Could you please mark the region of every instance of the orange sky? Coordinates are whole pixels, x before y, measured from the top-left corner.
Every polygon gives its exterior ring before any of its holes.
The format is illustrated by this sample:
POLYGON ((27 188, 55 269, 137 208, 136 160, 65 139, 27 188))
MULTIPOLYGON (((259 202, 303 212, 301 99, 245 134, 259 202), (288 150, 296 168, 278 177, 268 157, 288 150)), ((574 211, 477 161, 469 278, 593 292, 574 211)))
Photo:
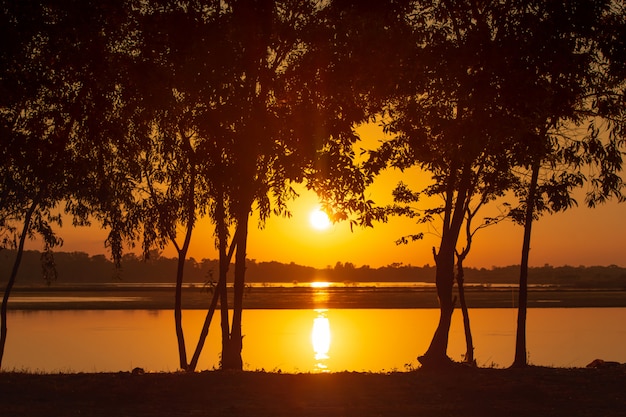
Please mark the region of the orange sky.
MULTIPOLYGON (((333 266, 338 262, 351 262, 357 266, 366 265, 378 267, 397 262, 414 265, 434 264, 431 248, 439 243, 435 234, 427 232, 424 240, 398 246, 393 242, 400 236, 421 231, 428 232, 423 226, 417 226, 411 219, 393 218, 387 223, 376 224, 374 228, 362 229, 356 228, 351 232, 348 223, 339 223, 324 231, 315 230, 309 223, 309 214, 319 204, 314 193, 304 191, 299 198, 291 203, 292 218, 271 218, 262 230, 256 229, 257 221, 252 219, 248 247, 248 258, 260 261, 274 261, 319 267, 333 266)), ((544 217, 534 223, 530 259, 530 265, 541 266, 545 264, 578 266, 607 265, 613 264, 626 267, 626 204, 610 203, 590 210, 584 207, 582 191, 578 200, 581 205, 566 212, 544 217)), ((464 265, 487 268, 519 264, 523 228, 506 222, 479 231, 464 265)), ((60 231, 65 243, 59 251, 81 251, 93 254, 107 253, 103 243, 105 232, 96 228, 80 228, 74 229, 69 226, 60 231)), ((415 183, 415 172, 405 174, 395 171, 388 171, 372 187, 368 197, 380 204, 391 202, 390 191, 401 178, 410 185, 415 183)), ((196 259, 217 258, 210 226, 205 222, 195 231, 190 255, 196 259)), ((365 146, 374 146, 381 133, 374 125, 359 130, 365 146)), ((174 258, 176 253, 170 249, 163 254, 174 258)), ((40 249, 40 245, 31 242, 29 248, 40 249)))

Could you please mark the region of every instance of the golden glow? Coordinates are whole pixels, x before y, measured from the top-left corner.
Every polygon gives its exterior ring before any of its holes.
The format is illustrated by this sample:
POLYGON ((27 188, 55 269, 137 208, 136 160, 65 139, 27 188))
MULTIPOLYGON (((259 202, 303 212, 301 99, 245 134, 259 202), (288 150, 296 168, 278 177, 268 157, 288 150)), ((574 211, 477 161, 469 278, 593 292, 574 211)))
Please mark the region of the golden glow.
POLYGON ((327 229, 331 226, 331 222, 328 216, 325 212, 318 208, 310 213, 309 217, 309 221, 311 225, 314 229, 322 231, 327 229))
MULTIPOLYGON (((337 221, 325 230, 314 230, 310 220, 312 208, 319 207, 321 198, 303 184, 292 184, 299 197, 287 203, 291 216, 270 216, 260 229, 257 209, 251 218, 247 249, 248 258, 261 262, 293 263, 320 269, 331 268, 338 262, 350 262, 357 266, 367 265, 376 268, 396 263, 418 266, 433 263, 431 247, 439 247, 438 222, 433 228, 415 223, 415 219, 394 215, 385 222, 374 222, 373 227, 352 227, 348 221, 337 221), (424 231, 424 239, 405 245, 395 245, 399 237, 424 231)), ((626 266, 623 249, 626 245, 626 222, 615 221, 624 216, 624 206, 614 201, 591 209, 580 206, 554 216, 544 216, 533 230, 533 252, 530 266, 555 265, 611 265, 626 266)), ((504 222, 482 230, 472 245, 471 253, 466 261, 467 267, 488 268, 519 264, 519 245, 523 237, 523 229, 512 222, 504 222)), ((402 180, 417 191, 431 184, 431 175, 414 167, 403 171, 390 169, 382 172, 366 190, 366 197, 382 207, 393 203, 392 189, 402 180)), ((70 252, 86 252, 91 255, 104 254, 110 257, 110 249, 104 246, 109 230, 95 223, 88 227, 72 227, 71 219, 65 218, 64 227, 56 230, 63 239, 64 245, 60 250, 70 252)), ((188 256, 197 259, 217 259, 219 255, 213 234, 215 227, 208 215, 197 221, 188 256)), ((387 137, 378 123, 367 123, 357 128, 356 132, 362 139, 354 146, 365 151, 374 149, 387 137)), ((416 208, 437 207, 440 203, 437 196, 422 199, 416 208)), ((492 217, 499 214, 499 202, 493 202, 480 216, 492 217)), ((43 243, 39 238, 27 242, 26 249, 41 250, 43 243)), ((170 244, 163 251, 162 256, 176 258, 178 254, 174 246, 170 244)), ((585 189, 574 192, 574 198, 582 201, 585 196, 585 189)), ((125 252, 138 252, 139 242, 133 247, 125 247, 125 252)), ((181 226, 177 231, 181 239, 185 231, 181 226)))
POLYGON ((311 282, 310 285, 313 288, 326 288, 330 287, 330 283, 328 282, 311 282))

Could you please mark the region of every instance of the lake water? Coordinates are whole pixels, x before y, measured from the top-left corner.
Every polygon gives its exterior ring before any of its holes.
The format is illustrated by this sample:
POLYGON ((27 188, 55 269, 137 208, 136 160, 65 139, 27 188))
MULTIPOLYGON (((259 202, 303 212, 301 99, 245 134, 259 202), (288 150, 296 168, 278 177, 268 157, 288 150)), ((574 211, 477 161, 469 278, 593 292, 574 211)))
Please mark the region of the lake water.
MULTIPOLYGON (((244 310, 244 369, 288 372, 353 371, 387 372, 397 370, 402 371, 418 366, 416 357, 426 351, 438 320, 439 311, 435 309, 352 309, 300 310, 244 310)), ((36 372, 106 372, 129 371, 136 366, 153 372, 178 370, 178 358, 172 310, 96 310, 24 311, 9 311, 8 322, 8 337, 2 369, 36 372)), ((530 364, 563 367, 582 367, 596 358, 626 362, 626 308, 535 308, 528 311, 527 342, 530 364)), ((480 366, 507 367, 513 360, 517 311, 513 309, 470 309, 476 358, 480 366)), ((215 314, 198 370, 219 368, 220 345, 219 312, 215 314)), ((205 313, 197 310, 185 310, 183 314, 188 353, 193 351, 205 313)), ((460 361, 465 347, 460 311, 456 310, 450 335, 449 356, 460 361)))

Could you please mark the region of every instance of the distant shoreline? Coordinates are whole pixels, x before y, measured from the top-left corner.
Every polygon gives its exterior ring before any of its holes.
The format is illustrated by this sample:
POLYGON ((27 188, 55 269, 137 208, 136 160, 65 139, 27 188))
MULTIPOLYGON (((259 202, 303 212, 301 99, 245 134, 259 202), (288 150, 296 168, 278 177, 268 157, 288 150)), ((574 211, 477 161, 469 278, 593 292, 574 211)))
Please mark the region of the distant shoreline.
MULTIPOLYGON (((349 262, 338 262, 325 268, 316 268, 292 263, 264 262, 248 259, 246 263, 246 283, 271 284, 283 282, 294 283, 321 281, 345 283, 404 282, 408 283, 421 282, 435 283, 437 268, 433 265, 413 266, 409 264, 396 263, 381 267, 357 266, 349 262)), ((176 275, 178 261, 173 258, 166 258, 154 253, 148 260, 128 253, 124 258, 118 270, 105 255, 92 256, 82 252, 54 252, 54 263, 58 274, 56 283, 80 285, 112 282, 118 279, 120 283, 149 283, 172 284, 176 275)), ((582 288, 599 288, 626 289, 626 268, 615 265, 601 266, 557 266, 529 267, 529 283, 582 288)), ((516 285, 519 281, 519 265, 495 266, 489 269, 468 267, 463 268, 465 284, 516 285)), ((25 251, 17 278, 17 285, 43 285, 44 281, 42 276, 41 253, 37 251, 25 251)), ((190 257, 185 264, 185 281, 200 283, 218 279, 219 263, 216 259, 196 260, 190 257)), ((15 257, 15 251, 5 250, 0 252, 0 287, 8 279, 15 257)), ((232 267, 228 279, 232 280, 232 267)))
MULTIPOLYGON (((304 285, 266 286, 247 287, 244 299, 244 309, 349 309, 371 308, 396 309, 439 308, 435 288, 431 286, 368 286, 366 282, 360 285, 334 286, 319 288, 304 285)), ((124 286, 110 285, 70 285, 45 287, 39 286, 15 287, 8 304, 9 310, 73 310, 110 309, 165 310, 174 308, 174 288, 161 285, 129 284, 124 286)), ((547 286, 529 287, 529 308, 626 307, 626 289, 584 289, 547 286)), ((517 308, 517 287, 471 286, 466 289, 468 308, 517 308)), ((213 291, 202 286, 186 287, 183 292, 183 309, 205 309, 209 306, 213 291)))

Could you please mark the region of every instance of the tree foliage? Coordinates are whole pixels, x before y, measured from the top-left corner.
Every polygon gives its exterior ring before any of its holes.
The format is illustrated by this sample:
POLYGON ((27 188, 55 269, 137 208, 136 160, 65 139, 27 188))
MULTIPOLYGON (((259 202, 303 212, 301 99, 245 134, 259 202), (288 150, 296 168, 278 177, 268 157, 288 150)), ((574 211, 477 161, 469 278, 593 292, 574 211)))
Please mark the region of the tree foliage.
MULTIPOLYGON (((96 221, 110 232, 106 241, 116 262, 122 259, 124 244, 142 243, 145 256, 171 242, 179 252, 175 306, 181 368, 193 370, 202 342, 188 364, 182 331, 181 305, 183 272, 192 235, 201 217, 213 222, 212 235, 219 252, 218 282, 202 331, 204 336, 219 301, 222 314, 223 367, 241 369, 241 328, 249 219, 256 212, 262 227, 271 214, 289 216, 288 202, 297 196, 292 184, 301 183, 316 191, 335 219, 366 226, 395 214, 413 217, 421 224, 436 224, 442 240, 434 250, 437 291, 441 309, 440 322, 423 364, 447 364, 447 338, 454 306, 455 258, 461 268, 476 230, 501 218, 485 218, 478 226, 470 227, 482 207, 513 193, 520 202, 509 214, 527 227, 541 212, 557 212, 575 205, 571 190, 588 184, 586 202, 590 207, 612 197, 623 199, 624 93, 624 4, 618 1, 414 1, 299 0, 137 1, 47 0, 39 3, 2 1, 0 32, 9 41, 0 50, 0 180, 0 236, 2 247, 19 248, 3 304, 3 318, 26 238, 40 234, 47 249, 62 243, 54 231, 65 211, 76 225, 96 221), (408 178, 394 190, 395 206, 378 208, 365 192, 378 173, 390 167, 405 171, 414 166, 430 174, 432 182, 421 190, 412 190, 408 178), (358 153, 358 124, 378 121, 392 138, 364 156, 358 153), (230 323, 226 281, 234 263, 234 304, 230 323), (420 206, 436 197, 441 204, 420 206), (466 233, 465 248, 458 240, 466 233)), ((423 236, 418 232, 400 239, 406 242, 423 236)), ((2 323, 4 345, 7 323, 2 323)))
MULTIPOLYGON (((564 4, 527 1, 499 2, 463 2, 433 1, 416 4, 412 14, 413 30, 410 43, 406 44, 407 63, 397 76, 400 85, 385 114, 385 130, 395 136, 371 154, 366 168, 375 173, 388 166, 404 170, 416 166, 431 174, 432 183, 420 192, 410 191, 405 182, 396 189, 395 198, 399 204, 415 204, 424 196, 441 196, 442 204, 416 212, 414 207, 393 206, 389 212, 412 215, 423 214, 420 223, 437 221, 441 242, 434 252, 437 268, 437 287, 441 310, 440 322, 427 353, 419 359, 425 365, 446 364, 447 336, 455 300, 452 293, 455 254, 464 222, 469 222, 477 214, 475 209, 510 191, 524 193, 525 185, 517 173, 531 167, 537 158, 549 163, 549 178, 538 188, 548 199, 539 201, 539 208, 562 210, 572 205, 570 191, 586 182, 592 185, 587 202, 592 205, 611 195, 620 195, 621 181, 619 174, 623 141, 615 133, 621 128, 613 129, 608 142, 602 142, 596 125, 590 124, 589 134, 578 138, 566 130, 571 124, 590 122, 621 95, 613 89, 623 81, 608 75, 607 68, 617 72, 621 66, 605 63, 599 49, 614 50, 600 42, 608 37, 597 30, 602 22, 615 22, 613 3, 583 1, 564 4), (580 170, 589 166, 597 168, 597 175, 587 178, 580 170)), ((622 110, 617 105, 611 113, 618 116, 622 110)))
MULTIPOLYGON (((119 177, 128 175, 127 169, 114 172, 104 171, 111 166, 110 157, 123 143, 115 126, 120 114, 111 84, 114 76, 108 63, 102 61, 110 40, 115 38, 115 9, 92 2, 70 2, 61 5, 54 2, 16 4, 2 2, 2 27, 10 41, 2 49, 1 98, 0 104, 2 152, 0 203, 0 231, 3 247, 18 248, 12 272, 5 289, 2 307, 2 348, 6 339, 6 306, 20 262, 25 240, 40 235, 43 239, 45 248, 49 249, 62 243, 52 227, 61 224, 61 212, 71 213, 75 225, 88 223, 88 212, 98 213, 103 221, 111 217, 102 209, 115 194, 107 191, 115 189, 118 195, 122 187, 112 187, 110 181, 118 183, 119 177)), ((53 261, 48 251, 43 259, 44 271, 52 271, 53 261)), ((112 230, 111 241, 115 250, 117 241, 112 230)), ((54 277, 54 273, 45 272, 45 277, 54 277)))

